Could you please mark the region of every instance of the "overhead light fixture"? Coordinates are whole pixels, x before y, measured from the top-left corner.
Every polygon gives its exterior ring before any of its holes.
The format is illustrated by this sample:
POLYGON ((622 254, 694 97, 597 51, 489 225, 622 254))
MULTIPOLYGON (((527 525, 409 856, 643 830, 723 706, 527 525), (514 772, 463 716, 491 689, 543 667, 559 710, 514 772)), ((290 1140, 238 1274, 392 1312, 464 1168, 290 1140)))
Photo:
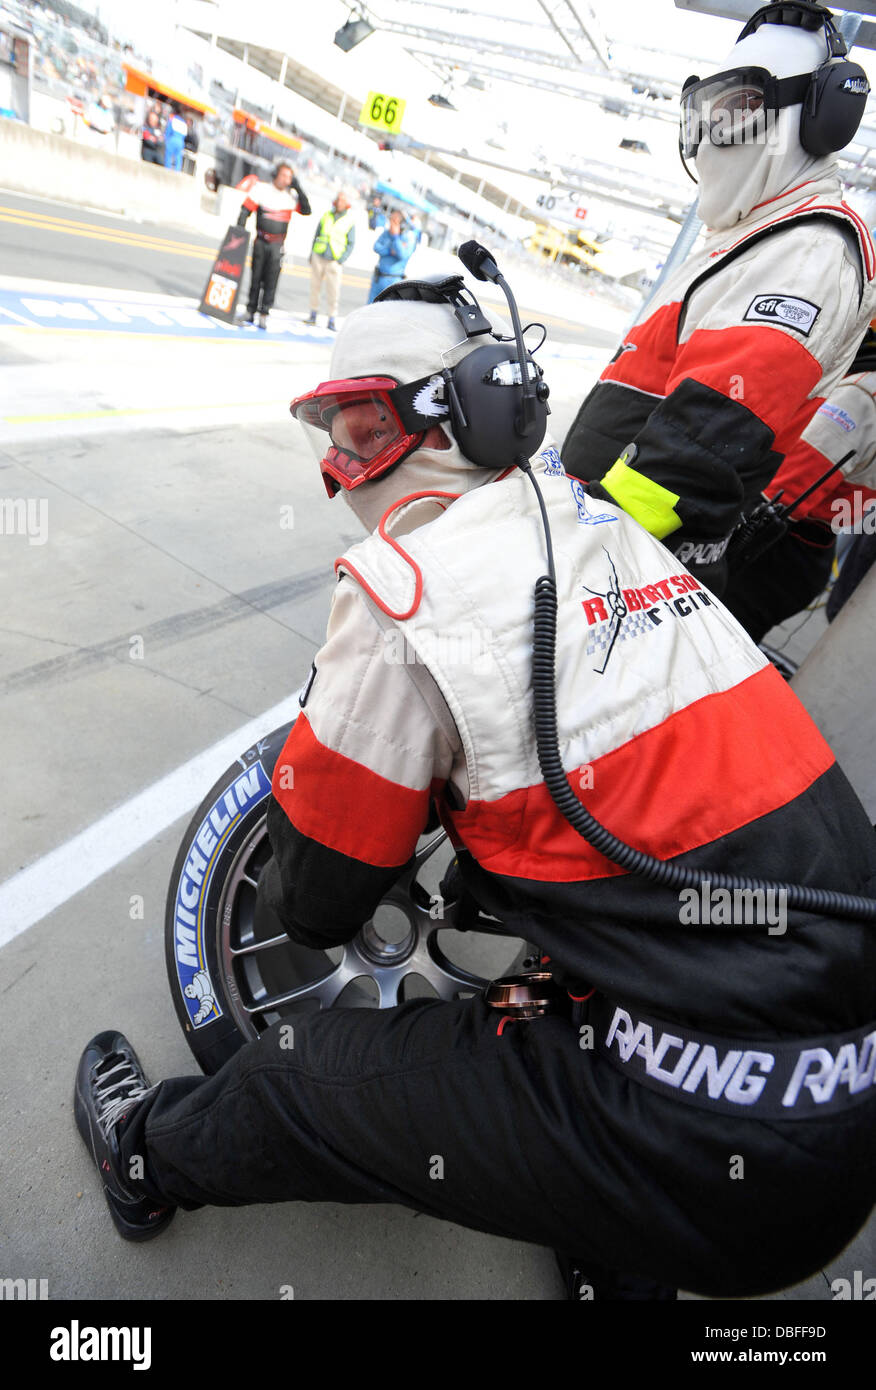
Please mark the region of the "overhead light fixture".
POLYGON ((334 34, 334 44, 347 53, 374 32, 373 26, 363 17, 351 18, 334 34))

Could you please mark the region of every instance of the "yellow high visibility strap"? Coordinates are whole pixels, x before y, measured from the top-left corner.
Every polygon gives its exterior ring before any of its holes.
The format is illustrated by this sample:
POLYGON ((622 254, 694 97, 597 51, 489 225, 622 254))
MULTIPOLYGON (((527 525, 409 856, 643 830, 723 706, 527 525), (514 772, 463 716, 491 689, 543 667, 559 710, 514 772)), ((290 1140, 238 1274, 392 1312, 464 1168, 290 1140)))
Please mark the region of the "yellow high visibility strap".
POLYGON ((674 509, 680 499, 679 495, 664 487, 628 465, 629 452, 624 452, 615 462, 600 483, 619 505, 651 534, 661 540, 683 524, 674 509))

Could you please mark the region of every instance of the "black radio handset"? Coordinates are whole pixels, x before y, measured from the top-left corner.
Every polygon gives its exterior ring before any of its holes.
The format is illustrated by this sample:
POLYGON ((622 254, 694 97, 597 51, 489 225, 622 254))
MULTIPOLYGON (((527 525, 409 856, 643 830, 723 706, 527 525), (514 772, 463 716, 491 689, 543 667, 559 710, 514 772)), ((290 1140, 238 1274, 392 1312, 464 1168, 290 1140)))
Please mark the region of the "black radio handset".
MULTIPOLYGON (((551 533, 545 502, 528 458, 522 452, 513 459, 534 486, 541 514, 546 542, 548 571, 535 584, 532 683, 536 740, 539 763, 549 794, 563 816, 585 840, 607 858, 628 871, 672 889, 694 888, 699 891, 705 878, 713 887, 737 890, 780 890, 788 906, 803 911, 858 920, 876 920, 876 901, 828 890, 684 867, 670 861, 662 861, 623 842, 588 813, 572 790, 560 754, 556 700, 555 664, 558 599, 551 533)), ((490 251, 472 240, 459 247, 458 256, 475 279, 498 283, 508 302, 514 328, 523 389, 521 414, 515 422, 515 433, 524 441, 536 398, 536 381, 529 378, 526 353, 515 300, 490 251)))

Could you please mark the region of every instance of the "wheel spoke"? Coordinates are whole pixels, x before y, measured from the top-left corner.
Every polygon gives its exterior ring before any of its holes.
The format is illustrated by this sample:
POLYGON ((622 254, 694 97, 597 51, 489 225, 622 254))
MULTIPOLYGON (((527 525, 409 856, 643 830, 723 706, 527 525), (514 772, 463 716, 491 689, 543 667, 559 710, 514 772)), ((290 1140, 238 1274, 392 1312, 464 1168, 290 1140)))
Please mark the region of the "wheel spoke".
POLYGON ((395 1006, 399 1001, 399 991, 403 980, 409 972, 407 968, 400 967, 386 970, 376 969, 372 977, 376 982, 379 993, 379 1008, 386 1008, 395 1006))
POLYGON ((250 955, 282 945, 291 943, 287 933, 285 933, 240 947, 229 947, 231 957, 235 958, 250 955))
POLYGON ((431 978, 444 997, 454 997, 453 991, 460 988, 471 989, 477 992, 485 987, 487 980, 450 961, 438 943, 438 932, 434 931, 427 939, 425 945, 427 954, 433 968, 427 978, 431 978), (444 987, 452 993, 444 994, 441 987, 437 982, 438 978, 444 981, 444 987))
POLYGON ((306 983, 277 995, 257 1000, 251 1005, 242 1004, 249 1015, 266 1013, 288 1004, 307 998, 317 998, 325 1009, 330 1007, 345 986, 354 976, 345 968, 342 960, 331 972, 317 980, 306 983))

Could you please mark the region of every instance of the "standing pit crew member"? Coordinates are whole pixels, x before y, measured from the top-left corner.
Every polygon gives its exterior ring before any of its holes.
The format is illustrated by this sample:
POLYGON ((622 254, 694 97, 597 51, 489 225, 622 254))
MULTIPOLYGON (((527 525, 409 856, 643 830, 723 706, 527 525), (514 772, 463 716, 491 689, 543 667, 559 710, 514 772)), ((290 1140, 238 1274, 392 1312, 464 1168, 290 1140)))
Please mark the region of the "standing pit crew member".
POLYGON ((733 527, 756 502, 818 408, 843 377, 876 308, 876 254, 863 221, 844 203, 835 152, 851 139, 864 109, 868 84, 863 71, 843 57, 844 42, 832 27, 829 10, 802 2, 767 6, 752 16, 730 54, 709 78, 688 80, 682 99, 682 153, 695 162, 706 240, 668 278, 642 321, 633 327, 577 413, 562 450, 564 465, 598 496, 616 501, 720 593, 726 580, 725 550, 733 527))
POLYGON ((348 190, 342 188, 336 196, 331 209, 324 213, 319 223, 311 249, 310 313, 308 322, 312 325, 316 323, 322 289, 325 287, 328 316, 327 328, 333 332, 336 328, 335 317, 338 311, 342 276, 341 267, 350 256, 355 246, 355 231, 352 209, 352 199, 348 190))
POLYGON ((252 250, 250 283, 246 313, 240 322, 252 324, 257 316, 259 329, 266 329, 268 314, 273 306, 284 255, 284 245, 291 217, 296 212, 304 216, 311 215, 311 206, 289 163, 281 161, 275 168, 272 183, 257 181, 248 189, 236 224, 244 227, 252 212, 256 211, 256 235, 252 250))
MULTIPOLYGON (((301 1200, 401 1204, 474 1229, 547 1246, 599 1266, 718 1297, 763 1293, 802 1280, 833 1258, 865 1221, 873 1203, 876 1150, 876 934, 872 924, 790 911, 784 934, 739 921, 686 921, 677 892, 623 872, 573 831, 549 796, 534 744, 532 672, 533 584, 545 570, 545 540, 533 487, 494 444, 494 419, 469 399, 464 430, 450 427, 442 368, 455 347, 455 374, 489 337, 490 321, 473 324, 457 282, 399 287, 426 298, 385 300, 352 312, 336 339, 329 380, 291 405, 312 441, 329 495, 341 494, 370 534, 342 558, 325 642, 275 770, 267 823, 273 854, 258 879, 257 930, 325 950, 352 939, 409 862, 436 797, 470 891, 513 935, 537 941, 582 1011, 513 1022, 477 997, 452 1001, 418 998, 385 1010, 337 1009, 295 1018, 293 1048, 275 1024, 213 1075, 149 1083, 123 1034, 102 1033, 84 1049, 77 1080, 75 1113, 121 1235, 136 1240, 159 1232, 179 1208, 301 1200), (732 1181, 731 1157, 744 1154, 745 1181, 732 1181)), ((864 811, 804 708, 726 610, 619 507, 589 498, 547 439, 531 460, 550 520, 558 583, 556 670, 560 748, 568 782, 602 823, 650 853, 704 874, 720 869, 876 894, 876 840, 864 811)))

